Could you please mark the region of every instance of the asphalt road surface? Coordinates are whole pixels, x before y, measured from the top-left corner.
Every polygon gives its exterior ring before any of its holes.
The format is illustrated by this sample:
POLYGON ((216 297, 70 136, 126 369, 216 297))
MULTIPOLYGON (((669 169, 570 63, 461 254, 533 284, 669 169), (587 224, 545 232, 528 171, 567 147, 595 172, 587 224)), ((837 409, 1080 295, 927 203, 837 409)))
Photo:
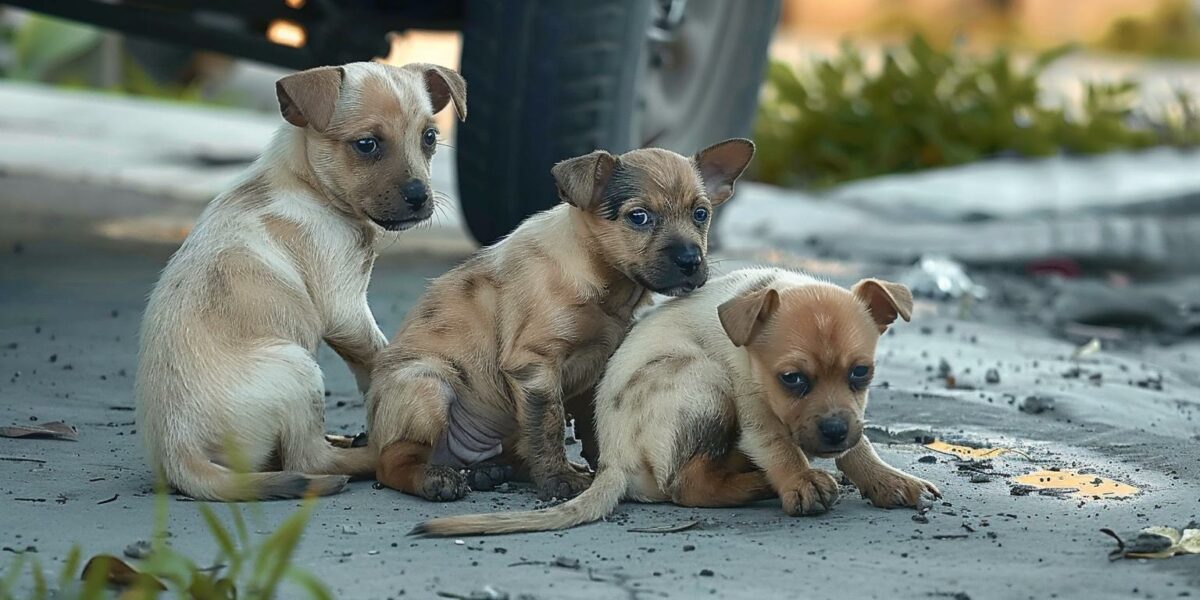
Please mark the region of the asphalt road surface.
MULTIPOLYGON (((546 599, 677 598, 1166 598, 1200 595, 1200 556, 1110 562, 1107 555, 1116 545, 1100 528, 1128 532, 1152 525, 1181 526, 1200 515, 1200 400, 1196 385, 1197 344, 1107 351, 1072 360, 1073 343, 1053 338, 999 306, 959 319, 959 307, 922 301, 912 324, 903 324, 882 341, 877 379, 867 416, 893 444, 878 444, 886 462, 937 483, 946 496, 925 512, 873 509, 848 486, 832 512, 816 517, 788 518, 773 501, 730 510, 694 510, 661 505, 623 505, 610 520, 563 532, 460 540, 407 538, 412 525, 430 516, 537 506, 531 490, 517 486, 450 504, 432 504, 357 481, 344 494, 320 500, 295 562, 325 580, 338 598, 520 597, 546 599), (1137 495, 1123 499, 1011 493, 1014 477, 1046 468, 1076 469, 1137 487, 1137 495), (987 464, 959 468, 963 462, 915 443, 925 435, 972 445, 1015 449, 987 464), (628 529, 692 523, 697 526, 673 533, 635 533, 628 529), (488 585, 511 596, 482 594, 488 585)), ((55 571, 74 544, 87 554, 120 553, 129 544, 150 537, 153 479, 144 464, 132 410, 137 328, 146 295, 173 248, 169 244, 55 239, 54 235, 23 239, 18 226, 0 246, 0 426, 65 421, 79 428, 78 441, 0 439, 0 569, 25 551, 55 571)), ((371 305, 389 335, 431 278, 447 270, 459 257, 391 253, 379 259, 371 290, 371 305)), ((327 417, 330 431, 354 435, 364 427, 364 406, 347 371, 330 350, 319 353, 328 384, 327 417)), ((170 543, 204 565, 216 551, 193 503, 177 497, 170 502, 170 543)), ((299 503, 273 501, 248 511, 256 539, 271 532, 299 503)), ((835 274, 845 282, 857 277, 854 265, 835 274)))

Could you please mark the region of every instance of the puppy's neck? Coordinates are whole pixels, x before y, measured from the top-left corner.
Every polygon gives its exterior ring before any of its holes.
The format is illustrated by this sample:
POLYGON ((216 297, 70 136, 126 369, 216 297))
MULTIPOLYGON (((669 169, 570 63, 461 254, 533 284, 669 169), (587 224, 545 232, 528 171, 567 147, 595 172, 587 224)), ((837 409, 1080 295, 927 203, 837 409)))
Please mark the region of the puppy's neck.
POLYGON ((562 206, 559 210, 564 210, 567 215, 569 233, 567 237, 575 243, 573 250, 586 259, 589 272, 594 276, 594 284, 600 292, 599 304, 607 313, 620 316, 629 316, 639 306, 649 298, 649 292, 608 261, 601 245, 588 221, 592 217, 583 211, 569 206, 562 206))
POLYGON ((308 136, 305 129, 285 124, 276 131, 272 139, 270 147, 264 152, 261 160, 263 173, 278 189, 296 189, 301 191, 304 196, 312 198, 318 201, 339 217, 347 220, 369 232, 373 232, 370 227, 354 209, 320 182, 308 159, 308 136))

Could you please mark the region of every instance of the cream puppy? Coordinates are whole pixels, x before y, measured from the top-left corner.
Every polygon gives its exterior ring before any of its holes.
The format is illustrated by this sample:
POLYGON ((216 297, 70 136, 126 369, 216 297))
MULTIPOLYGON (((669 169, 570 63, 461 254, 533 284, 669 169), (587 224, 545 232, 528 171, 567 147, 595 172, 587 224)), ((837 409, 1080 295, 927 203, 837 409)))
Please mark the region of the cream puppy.
POLYGON ((743 269, 715 280, 688 297, 668 301, 638 322, 610 361, 596 395, 596 417, 600 448, 599 467, 593 485, 577 498, 559 506, 537 511, 441 518, 419 525, 414 532, 432 535, 467 535, 560 529, 600 519, 611 513, 621 499, 699 507, 735 506, 777 496, 788 515, 812 514, 830 508, 839 494, 832 475, 809 465, 809 457, 832 458, 863 494, 879 507, 915 506, 923 494, 939 496, 936 486, 884 464, 861 431, 878 338, 898 316, 909 320, 913 299, 905 286, 869 278, 849 290, 780 268, 743 269))
POLYGON ((437 66, 417 64, 397 67, 374 63, 353 63, 338 67, 322 67, 287 76, 276 83, 281 112, 286 121, 265 151, 232 189, 220 195, 209 205, 161 275, 144 314, 136 387, 138 420, 151 467, 182 493, 199 499, 229 501, 299 497, 307 493, 328 494, 342 490, 350 475, 372 475, 376 456, 367 448, 335 448, 324 440, 323 379, 314 354, 323 340, 345 360, 365 392, 376 353, 387 344, 367 305, 366 293, 379 239, 427 220, 434 210, 429 171, 438 133, 433 116, 452 100, 461 119, 466 117, 465 84, 457 73, 437 66))

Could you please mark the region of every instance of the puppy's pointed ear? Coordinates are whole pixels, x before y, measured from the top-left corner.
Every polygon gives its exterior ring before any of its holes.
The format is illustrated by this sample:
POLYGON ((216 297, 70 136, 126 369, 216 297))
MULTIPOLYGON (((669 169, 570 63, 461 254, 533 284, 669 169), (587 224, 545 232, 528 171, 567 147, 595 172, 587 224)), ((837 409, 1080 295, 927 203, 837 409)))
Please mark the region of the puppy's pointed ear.
POLYGON ((585 211, 591 210, 601 198, 606 187, 619 163, 618 158, 603 150, 598 150, 589 154, 559 162, 551 170, 555 181, 558 195, 561 200, 585 211))
POLYGON ((852 290, 853 294, 865 303, 881 334, 895 321, 898 316, 905 321, 910 321, 913 308, 913 297, 909 288, 902 284, 875 279, 864 279, 855 284, 852 290))
POLYGON ((464 79, 457 71, 438 65, 426 63, 415 63, 405 67, 419 71, 423 75, 432 106, 435 114, 445 108, 449 102, 453 101, 457 117, 461 121, 465 121, 467 117, 467 106, 466 101, 467 85, 464 79))
POLYGON ((276 82, 276 89, 281 113, 286 121, 297 127, 310 127, 319 132, 323 132, 329 125, 338 101, 344 76, 344 69, 340 67, 318 67, 286 76, 276 82))
POLYGON ((774 288, 765 288, 729 300, 718 307, 718 316, 723 328, 736 347, 743 347, 752 342, 779 306, 779 294, 774 288))
POLYGON ((754 155, 755 145, 749 139, 733 138, 713 145, 699 152, 692 159, 700 174, 710 201, 715 207, 732 197, 736 180, 743 174, 754 155))

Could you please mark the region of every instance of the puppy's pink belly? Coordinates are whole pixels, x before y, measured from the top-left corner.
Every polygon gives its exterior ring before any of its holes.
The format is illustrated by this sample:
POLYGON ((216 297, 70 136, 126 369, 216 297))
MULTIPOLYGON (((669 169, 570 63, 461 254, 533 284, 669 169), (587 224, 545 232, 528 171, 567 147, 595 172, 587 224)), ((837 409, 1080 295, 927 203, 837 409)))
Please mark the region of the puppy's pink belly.
POLYGON ((514 424, 513 419, 507 415, 496 416, 479 409, 473 410, 454 396, 449 404, 448 417, 448 426, 435 443, 430 461, 431 464, 462 468, 478 464, 500 455, 503 451, 502 440, 512 431, 514 424))

